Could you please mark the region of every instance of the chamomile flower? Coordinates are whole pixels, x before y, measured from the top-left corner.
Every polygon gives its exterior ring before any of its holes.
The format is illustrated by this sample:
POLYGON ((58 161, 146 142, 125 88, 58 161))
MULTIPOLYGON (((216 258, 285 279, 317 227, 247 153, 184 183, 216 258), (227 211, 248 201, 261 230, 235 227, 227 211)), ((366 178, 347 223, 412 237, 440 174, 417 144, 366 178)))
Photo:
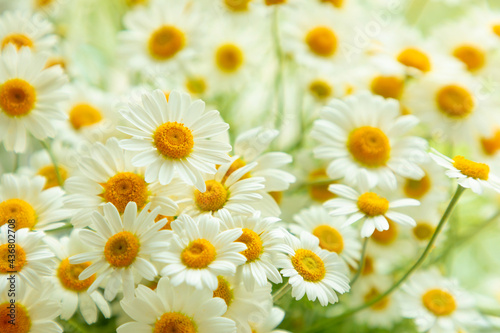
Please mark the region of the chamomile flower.
POLYGON ((332 304, 338 301, 337 293, 343 294, 350 289, 346 266, 336 253, 327 251, 320 248, 318 238, 306 232, 301 232, 300 239, 290 234, 286 234, 284 242, 288 245, 287 254, 281 254, 277 263, 277 266, 282 268, 281 273, 284 277, 289 277, 288 283, 292 286, 292 296, 299 301, 306 293, 309 301, 319 300, 321 306, 326 306, 330 303, 332 304))
POLYGON ((497 192, 500 192, 500 179, 495 175, 490 172, 490 167, 486 164, 471 161, 460 155, 456 156, 452 159, 440 153, 434 149, 432 149, 431 156, 434 161, 441 166, 447 169, 446 174, 448 177, 457 179, 459 185, 465 188, 470 188, 474 193, 481 194, 483 191, 483 187, 491 188, 497 192))
POLYGON ((247 290, 252 291, 256 286, 263 287, 268 284, 267 279, 276 284, 282 283, 282 279, 275 265, 276 255, 284 251, 283 242, 283 233, 277 228, 276 223, 280 219, 269 217, 261 217, 259 212, 255 212, 251 217, 232 217, 230 213, 221 214, 221 220, 226 229, 241 228, 243 233, 236 241, 244 243, 248 248, 241 253, 246 257, 246 262, 238 267, 236 276, 238 280, 243 281, 247 290))
POLYGON ((27 228, 34 230, 49 230, 64 226, 63 220, 69 217, 69 211, 63 208, 63 198, 64 192, 58 187, 53 187, 48 189, 44 189, 46 182, 45 178, 41 176, 30 177, 22 175, 4 174, 1 179, 0 188, 0 225, 5 225, 11 219, 15 219, 15 229, 27 228))
POLYGON ((424 176, 424 171, 416 164, 426 157, 425 150, 427 146, 426 141, 421 138, 409 136, 405 134, 418 123, 418 118, 410 115, 400 116, 399 105, 395 100, 373 95, 367 92, 363 92, 347 97, 344 101, 334 100, 323 109, 321 119, 315 121, 311 136, 321 143, 314 151, 317 158, 330 160, 327 170, 327 175, 333 179, 344 178, 348 184, 356 185, 358 175, 362 172, 367 172, 370 187, 378 185, 385 188, 395 189, 397 184, 396 175, 418 180, 424 176))
POLYGON ((250 320, 250 325, 252 329, 252 332, 259 333, 288 333, 288 331, 278 329, 278 330, 275 329, 282 321, 285 315, 284 311, 278 307, 272 307, 265 318, 259 318, 259 320, 250 320))
POLYGON ((359 240, 357 232, 350 226, 346 226, 342 227, 345 221, 344 218, 330 216, 325 208, 321 206, 312 206, 302 210, 294 216, 294 221, 300 226, 299 230, 303 230, 309 232, 319 239, 319 247, 328 251, 336 253, 350 266, 356 269, 361 251, 361 244, 359 240))
POLYGON ((18 289, 27 288, 28 285, 34 288, 41 288, 42 277, 51 275, 54 268, 54 263, 52 259, 55 256, 43 242, 42 239, 46 235, 41 231, 31 232, 26 228, 20 229, 15 232, 6 224, 0 228, 0 289, 2 295, 6 295, 5 289, 13 282, 7 279, 14 275, 14 281, 18 289), (12 248, 14 251, 14 257, 10 257, 12 248))
POLYGON ((66 189, 69 195, 65 199, 65 207, 73 211, 71 223, 80 228, 89 225, 91 213, 96 209, 102 212, 102 208, 106 203, 111 203, 116 207, 120 214, 124 213, 126 207, 129 202, 135 202, 139 210, 143 209, 149 202, 152 209, 159 207, 159 214, 167 216, 174 216, 178 208, 176 202, 169 197, 180 194, 185 185, 176 180, 166 186, 161 186, 158 182, 147 183, 144 178, 144 168, 135 167, 131 164, 132 154, 119 147, 119 141, 115 138, 110 138, 105 144, 97 143, 91 146, 88 155, 80 158, 79 167, 81 174, 68 179, 66 189))
POLYGON ((37 139, 42 140, 48 137, 54 137, 56 133, 55 126, 59 120, 64 120, 65 116, 59 107, 59 102, 63 101, 65 97, 61 89, 66 82, 66 78, 59 66, 44 68, 47 58, 42 54, 34 54, 30 49, 25 47, 16 52, 15 46, 8 44, 0 55, 0 139, 7 150, 19 153, 26 151, 27 139, 27 133, 31 134, 37 139))
POLYGON ((97 322, 98 309, 102 312, 105 318, 111 317, 111 311, 109 305, 99 290, 94 291, 90 294, 86 292, 96 278, 95 274, 84 280, 79 280, 78 275, 92 263, 88 262, 78 264, 69 264, 69 258, 70 256, 84 252, 89 249, 81 242, 78 236, 78 231, 73 231, 69 237, 64 237, 59 240, 51 237, 47 237, 43 239, 56 256, 57 265, 57 269, 53 271, 54 276, 50 278, 56 286, 55 296, 61 300, 61 319, 65 320, 69 320, 78 309, 87 323, 90 324, 97 322))
POLYGON ((361 229, 361 237, 370 237, 376 229, 379 231, 389 230, 389 226, 388 219, 400 224, 410 226, 415 226, 415 220, 409 216, 393 210, 395 208, 421 205, 419 201, 414 199, 401 199, 390 202, 389 200, 375 192, 371 191, 366 174, 362 173, 358 181, 359 192, 351 187, 340 184, 333 184, 329 186, 329 190, 340 197, 325 202, 324 206, 330 210, 330 215, 335 216, 349 216, 343 225, 350 225, 360 220, 364 223, 361 229))
POLYGON ((88 293, 92 294, 99 286, 107 277, 104 298, 109 301, 114 299, 118 291, 122 287, 125 299, 133 296, 134 286, 134 272, 138 274, 147 280, 152 281, 157 275, 157 270, 150 260, 151 255, 165 250, 166 245, 165 241, 171 231, 165 230, 160 230, 168 221, 163 219, 155 223, 155 219, 158 214, 159 208, 154 209, 150 213, 148 204, 138 215, 136 202, 128 202, 122 217, 116 207, 112 203, 108 203, 103 207, 104 214, 102 215, 96 211, 92 215, 92 224, 90 230, 85 229, 80 231, 79 236, 83 241, 95 248, 91 251, 75 255, 69 258, 69 264, 78 265, 91 262, 90 266, 86 267, 79 275, 79 280, 86 280, 96 274, 96 278, 88 288, 88 293))
POLYGON ((52 33, 53 28, 51 23, 39 14, 30 15, 26 12, 16 11, 17 12, 5 11, 0 17, 0 44, 2 49, 3 49, 10 44, 14 45, 18 50, 22 47, 28 47, 34 52, 41 52, 50 51, 53 46, 57 43, 57 37, 52 33))
POLYGON ((183 214, 170 224, 174 233, 168 250, 153 256, 156 261, 166 264, 160 275, 170 277, 172 284, 176 286, 186 283, 199 289, 207 288, 212 291, 217 289, 218 282, 217 275, 228 276, 235 274, 237 266, 242 264, 246 261, 246 257, 240 253, 247 249, 245 243, 235 242, 244 232, 240 229, 233 229, 220 232, 220 220, 208 215, 203 215, 194 220, 188 215, 183 214))
POLYGON ((5 292, 0 293, 0 331, 3 333, 33 333, 37 332, 52 333, 62 333, 63 330, 55 321, 61 310, 60 305, 53 297, 50 293, 51 291, 51 286, 45 282, 40 288, 34 288, 26 287, 16 289, 16 297, 12 298, 9 294, 5 292), (13 312, 16 315, 12 319, 13 312), (15 325, 11 324, 13 319, 15 325), (15 303, 11 302, 15 299, 15 303))
POLYGON ((124 149, 139 152, 132 160, 133 165, 139 167, 147 166, 145 173, 145 180, 149 183, 158 180, 163 185, 170 183, 176 174, 187 183, 195 186, 198 190, 205 192, 206 188, 202 173, 215 174, 216 170, 215 165, 230 161, 227 152, 232 148, 228 144, 215 140, 209 139, 227 131, 229 125, 220 120, 218 111, 204 111, 205 105, 203 101, 199 100, 192 101, 188 94, 175 91, 170 92, 168 103, 164 93, 159 89, 150 94, 142 94, 142 106, 135 103, 129 103, 129 109, 120 111, 133 127, 119 127, 120 130, 127 134, 132 135, 132 139, 123 140, 120 144, 124 149))
POLYGON ((225 301, 219 298, 213 298, 212 291, 206 289, 198 290, 185 284, 179 285, 172 284, 166 277, 161 278, 155 291, 143 285, 137 287, 134 298, 130 300, 123 300, 121 304, 122 308, 134 321, 122 325, 117 329, 117 333, 158 332, 170 331, 179 332, 220 333, 230 333, 236 331, 235 323, 230 319, 221 317, 228 310, 225 301))

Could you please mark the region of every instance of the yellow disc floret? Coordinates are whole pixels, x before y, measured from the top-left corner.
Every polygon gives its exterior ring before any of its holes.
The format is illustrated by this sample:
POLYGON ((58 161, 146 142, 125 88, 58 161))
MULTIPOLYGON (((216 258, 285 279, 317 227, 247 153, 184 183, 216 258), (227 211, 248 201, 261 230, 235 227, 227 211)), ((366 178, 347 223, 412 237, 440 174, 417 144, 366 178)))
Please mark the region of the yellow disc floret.
POLYGON ((453 158, 453 166, 457 169, 463 174, 469 177, 484 180, 488 180, 489 174, 490 169, 488 165, 481 163, 475 162, 467 159, 462 156, 458 155, 453 158))
POLYGON ((357 205, 361 212, 370 217, 376 216, 383 215, 388 211, 389 207, 389 201, 383 197, 380 196, 373 192, 367 192, 358 197, 357 205))
POLYGON ((0 273, 19 272, 27 264, 26 253, 22 247, 18 244, 2 244, 0 247, 0 273))
POLYGON ((139 252, 140 248, 140 244, 137 236, 128 231, 123 231, 116 234, 109 238, 105 246, 104 253, 105 257, 109 264, 115 267, 126 267, 132 264, 135 260, 139 252))
POLYGON ((309 85, 309 90, 312 95, 319 100, 324 100, 332 96, 333 90, 333 89, 329 83, 323 80, 319 79, 312 81, 309 85))
POLYGON ((436 101, 438 108, 442 113, 451 118, 465 118, 471 114, 473 110, 474 106, 474 101, 472 96, 470 92, 466 89, 462 87, 457 85, 451 84, 443 87, 437 92, 436 97, 436 101))
MULTIPOLYGON (((226 172, 222 179, 220 183, 223 184, 224 184, 229 176, 235 171, 245 166, 246 165, 244 161, 238 158, 239 159, 234 160, 227 171, 226 172)), ((249 178, 250 177, 250 173, 248 172, 241 177, 240 180, 249 178)))
POLYGON ((472 45, 463 45, 456 48, 453 52, 453 56, 455 57, 465 64, 468 70, 473 72, 478 70, 484 67, 485 63, 485 52, 476 46, 472 45))
POLYGON ((14 78, 7 81, 0 85, 0 107, 9 117, 24 116, 34 109, 36 100, 36 89, 29 83, 22 79, 14 78))
POLYGON ((206 92, 207 86, 206 80, 202 77, 191 77, 187 79, 186 83, 186 87, 187 89, 191 94, 200 95, 206 92))
POLYGON ((87 290, 96 278, 95 274, 88 278, 84 280, 79 280, 79 276, 81 272, 91 265, 91 263, 87 262, 79 264, 70 264, 68 257, 67 259, 62 260, 57 270, 57 275, 62 285, 67 289, 72 291, 81 292, 87 290))
POLYGON ((203 193, 196 189, 194 195, 196 204, 200 210, 205 211, 210 211, 214 212, 222 208, 226 202, 228 197, 228 192, 224 186, 220 183, 214 180, 209 180, 205 182, 206 186, 206 191, 203 193))
POLYGON ((100 122, 103 118, 99 110, 91 105, 84 103, 75 105, 70 111, 69 114, 69 120, 72 126, 75 130, 79 130, 80 128, 93 125, 100 122))
POLYGON ((419 221, 416 225, 412 230, 414 235, 417 239, 422 241, 427 240, 429 240, 433 234, 435 230, 435 227, 434 227, 430 224, 426 222, 419 221))
POLYGON ((194 141, 192 131, 181 123, 173 122, 167 122, 157 128, 153 135, 154 143, 159 152, 164 156, 171 159, 181 159, 190 155, 194 145, 194 141))
POLYGON ((335 182, 327 182, 328 178, 325 168, 321 168, 312 171, 308 177, 312 184, 308 188, 309 194, 312 199, 319 202, 324 202, 335 197, 336 195, 328 190, 329 185, 335 182), (322 181, 325 180, 325 182, 322 181))
POLYGON ((319 246, 323 249, 340 254, 344 247, 344 242, 342 236, 338 230, 328 225, 318 225, 311 233, 319 239, 319 246))
POLYGON ((246 257, 248 262, 254 261, 259 258, 263 250, 263 243, 259 235, 254 231, 247 228, 242 229, 243 233, 235 242, 241 242, 247 245, 247 249, 241 252, 240 253, 246 257))
POLYGON ((347 142, 347 148, 356 161, 368 167, 377 167, 384 166, 390 157, 391 146, 389 140, 382 130, 378 128, 369 126, 363 126, 352 131, 349 135, 347 142))
POLYGON ((195 323, 192 319, 185 315, 177 312, 167 312, 162 315, 156 322, 152 333, 195 333, 198 331, 197 327, 195 323))
POLYGON ((5 333, 26 333, 30 332, 31 325, 32 326, 28 311, 23 305, 16 301, 15 303, 6 302, 0 304, 0 332, 5 333), (15 325, 11 323, 15 317, 15 325))
MULTIPOLYGON (((389 297, 386 297, 371 305, 371 309, 376 311, 380 311, 386 309, 389 304, 389 297)), ((365 303, 366 303, 379 296, 380 292, 377 288, 373 287, 364 295, 364 299, 365 303)))
POLYGON ((15 220, 15 229, 17 230, 23 228, 33 228, 37 221, 36 213, 34 209, 30 204, 25 201, 20 199, 15 198, 6 200, 0 203, 0 225, 4 225, 11 219, 15 220))
POLYGON ((423 72, 428 72, 431 68, 431 63, 427 55, 421 51, 415 48, 407 48, 400 53, 397 57, 397 61, 404 65, 408 67, 412 67, 418 69, 423 72))
POLYGON ((123 213, 128 203, 134 201, 137 205, 138 209, 142 209, 146 204, 148 197, 148 189, 146 183, 142 177, 134 173, 128 172, 120 172, 109 179, 106 183, 102 184, 104 191, 101 195, 105 201, 113 204, 121 214, 123 213))
POLYGON ((171 58, 184 48, 186 42, 184 33, 176 27, 168 25, 164 25, 153 32, 149 40, 148 44, 149 48, 149 52, 152 57, 158 60, 166 60, 171 58))
POLYGON ((499 37, 500 37, 500 24, 496 24, 494 25, 493 25, 492 29, 493 33, 499 37))
POLYGON ((325 276, 326 272, 325 266, 323 261, 318 255, 311 251, 306 249, 299 249, 295 251, 295 255, 291 259, 291 261, 293 266, 300 276, 302 276, 305 281, 313 282, 317 282, 322 280, 325 276))
POLYGON ((403 188, 405 195, 410 198, 419 199, 427 194, 431 188, 431 181, 429 176, 426 174, 419 180, 407 179, 403 188))
POLYGON ((404 80, 396 76, 377 76, 372 80, 371 85, 371 91, 375 94, 379 95, 385 98, 391 98, 399 100, 403 94, 404 84, 404 80))
POLYGON ((217 289, 213 292, 213 297, 218 297, 223 299, 228 307, 230 306, 234 297, 233 292, 228 281, 221 276, 217 276, 218 281, 218 285, 217 289))
POLYGON ((23 34, 14 33, 14 34, 7 35, 3 40, 2 43, 2 49, 6 47, 9 44, 13 44, 18 50, 22 47, 28 47, 32 48, 33 46, 33 41, 27 36, 23 34))
POLYGON ((437 289, 431 289, 425 293, 422 297, 422 301, 424 306, 432 313, 437 316, 445 316, 449 315, 454 312, 456 308, 456 304, 455 299, 449 292, 443 290, 437 289))
MULTIPOLYGON (((56 168, 52 165, 42 167, 37 174, 42 176, 46 179, 46 183, 45 184, 44 189, 46 189, 54 187, 59 186, 59 185, 56 172, 56 168)), ((61 178, 63 182, 68 178, 68 173, 65 168, 59 165, 58 168, 59 173, 61 178)))
POLYGON ((500 149, 500 130, 496 130, 493 136, 488 138, 481 138, 481 143, 484 153, 491 156, 496 154, 500 149))
POLYGON ((388 219, 389 226, 389 230, 379 231, 375 229, 371 237, 375 242, 381 245, 389 245, 393 243, 397 238, 398 234, 398 229, 396 225, 396 224, 389 220, 388 219))
POLYGON ((248 7, 249 3, 253 0, 224 0, 224 4, 225 4, 227 8, 235 12, 240 12, 249 10, 248 9, 248 7))
POLYGON ((319 0, 323 3, 329 3, 335 7, 338 8, 342 8, 343 4, 344 4, 344 0, 319 0))
POLYGON ((305 37, 305 41, 308 46, 310 51, 319 56, 324 57, 328 57, 333 55, 337 49, 338 44, 337 37, 333 31, 329 27, 323 26, 318 26, 309 31, 305 37))
POLYGON ((243 53, 239 47, 233 44, 225 44, 217 48, 215 55, 215 61, 218 68, 222 71, 228 73, 232 73, 238 70, 242 66, 244 59, 243 53))
POLYGON ((181 260, 187 267, 191 268, 200 269, 205 268, 216 259, 216 249, 208 240, 204 239, 198 239, 193 241, 182 251, 181 256, 181 260))

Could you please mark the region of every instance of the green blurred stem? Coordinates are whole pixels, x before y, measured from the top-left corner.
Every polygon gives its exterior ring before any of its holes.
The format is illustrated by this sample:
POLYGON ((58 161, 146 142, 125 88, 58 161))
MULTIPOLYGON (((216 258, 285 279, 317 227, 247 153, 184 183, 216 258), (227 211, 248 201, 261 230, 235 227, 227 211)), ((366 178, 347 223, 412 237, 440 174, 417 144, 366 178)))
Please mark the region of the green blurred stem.
POLYGON ((274 13, 272 31, 276 54, 278 62, 278 68, 275 80, 275 87, 276 109, 277 113, 275 114, 274 123, 274 127, 280 130, 283 119, 284 101, 283 72, 283 53, 281 48, 279 32, 279 13, 278 8, 281 6, 274 6, 274 13))
POLYGON ((352 279, 350 283, 351 288, 358 279, 360 276, 364 268, 365 262, 365 258, 367 245, 368 243, 369 237, 366 237, 363 242, 362 249, 359 266, 357 271, 352 279))
POLYGON ((416 24, 422 13, 428 1, 429 0, 413 0, 409 6, 408 8, 407 15, 408 22, 412 25, 416 24))
POLYGON ((284 285, 277 291, 272 295, 273 299, 273 303, 275 303, 281 299, 284 295, 288 293, 288 291, 293 287, 288 283, 287 283, 284 285))
POLYGON ((16 153, 15 153, 13 169, 14 172, 18 172, 17 171, 20 165, 20 154, 16 153))
POLYGON ((42 145, 49 155, 55 170, 57 180, 60 187, 63 188, 63 180, 61 176, 57 160, 49 144, 45 141, 44 140, 40 140, 41 145, 42 145))
POLYGON ((377 303, 397 289, 401 285, 416 271, 425 260, 432 249, 437 238, 450 216, 454 208, 465 189, 459 185, 458 186, 455 193, 442 216, 438 225, 434 233, 424 251, 415 263, 402 277, 383 293, 368 302, 347 311, 336 317, 334 317, 310 328, 307 332, 323 332, 324 327, 332 327, 332 325, 340 322, 364 309, 365 309, 377 303))

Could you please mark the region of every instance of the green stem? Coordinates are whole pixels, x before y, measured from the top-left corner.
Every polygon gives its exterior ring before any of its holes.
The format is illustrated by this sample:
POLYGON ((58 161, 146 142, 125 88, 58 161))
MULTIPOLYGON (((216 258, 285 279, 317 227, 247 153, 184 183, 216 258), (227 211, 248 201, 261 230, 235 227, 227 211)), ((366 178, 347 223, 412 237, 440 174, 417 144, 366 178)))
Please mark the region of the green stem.
POLYGON ((425 260, 432 249, 439 234, 446 223, 459 199, 465 189, 459 185, 458 186, 455 193, 439 222, 434 233, 424 251, 415 263, 402 277, 383 293, 367 302, 359 306, 349 310, 336 317, 332 318, 317 325, 312 327, 308 332, 319 332, 326 327, 330 327, 334 324, 340 322, 364 309, 365 309, 380 301, 394 291, 410 277, 420 266, 425 260))
POLYGON ((60 187, 63 188, 63 183, 64 183, 60 173, 57 160, 49 144, 43 140, 40 140, 41 145, 42 145, 49 155, 55 170, 57 180, 60 187))
POLYGON ((272 295, 273 299, 273 303, 275 303, 281 299, 292 287, 289 283, 286 283, 277 291, 272 295))
POLYGON ((366 250, 369 238, 368 236, 363 242, 362 249, 359 266, 357 271, 350 283, 351 288, 358 279, 360 276, 364 268, 365 262, 365 258, 366 250))
POLYGON ((408 18, 407 17, 408 21, 411 25, 417 24, 418 20, 423 12, 428 0, 413 0, 408 8, 407 14, 408 18))

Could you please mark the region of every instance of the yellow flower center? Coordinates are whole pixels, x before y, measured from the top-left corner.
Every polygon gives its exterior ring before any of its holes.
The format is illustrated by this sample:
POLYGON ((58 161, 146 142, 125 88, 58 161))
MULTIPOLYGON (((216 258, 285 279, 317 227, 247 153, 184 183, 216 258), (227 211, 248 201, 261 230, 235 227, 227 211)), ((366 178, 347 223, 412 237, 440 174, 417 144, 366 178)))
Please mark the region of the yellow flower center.
POLYGON ((309 48, 311 52, 319 56, 326 57, 332 56, 335 52, 337 48, 338 44, 337 38, 335 34, 329 27, 323 26, 319 26, 309 31, 306 36, 305 41, 309 48))
MULTIPOLYGON (((229 168, 226 173, 223 177, 221 181, 221 184, 224 184, 229 176, 235 171, 245 166, 246 165, 244 161, 238 158, 234 161, 233 162, 229 168)), ((245 174, 239 179, 246 179, 250 177, 250 173, 249 172, 245 174)))
POLYGON ((427 55, 421 51, 417 49, 413 48, 407 48, 400 53, 397 58, 397 61, 406 66, 416 68, 423 72, 428 72, 431 68, 431 63, 427 55))
POLYGON ((267 193, 271 196, 278 205, 280 205, 282 201, 283 193, 282 191, 272 191, 267 193))
POLYGON ((397 238, 398 234, 398 229, 396 225, 396 224, 389 220, 388 219, 389 226, 389 230, 379 231, 375 229, 371 237, 375 242, 381 245, 389 245, 393 243, 397 238))
MULTIPOLYGON (((328 190, 329 185, 335 183, 333 182, 329 183, 323 183, 313 184, 309 185, 308 189, 310 197, 314 200, 320 202, 324 202, 335 197, 336 195, 328 190)), ((312 182, 318 181, 320 182, 323 180, 328 180, 328 177, 324 168, 313 170, 309 175, 309 180, 312 182)))
POLYGON ((69 120, 72 126, 75 130, 79 130, 80 128, 93 125, 100 122, 103 118, 99 110, 88 104, 83 103, 75 105, 70 111, 69 114, 69 120))
POLYGON ((320 100, 323 100, 329 98, 332 94, 333 90, 330 84, 327 82, 323 80, 318 79, 310 83, 309 88, 310 93, 316 98, 320 100))
POLYGON ((153 333, 195 333, 198 331, 197 327, 195 323, 192 319, 185 315, 180 313, 174 312, 165 313, 156 321, 153 333))
POLYGON ((455 57, 465 64, 468 70, 473 72, 482 68, 485 64, 485 52, 479 48, 475 46, 471 45, 463 45, 456 48, 453 52, 453 56, 455 57))
POLYGON ((265 4, 268 6, 274 5, 278 5, 281 4, 286 3, 287 0, 265 0, 265 4))
POLYGON ((374 262, 373 258, 369 255, 366 255, 365 258, 363 268, 362 275, 368 275, 373 273, 374 271, 374 262))
POLYGON ((55 66, 60 66, 64 71, 67 67, 65 59, 61 57, 50 57, 47 61, 45 67, 45 68, 49 68, 55 66))
POLYGON ((453 166, 457 169, 463 174, 467 176, 472 178, 484 180, 488 180, 489 174, 490 169, 488 165, 481 163, 475 162, 458 155, 453 158, 453 166))
POLYGON ((148 43, 150 55, 154 58, 158 60, 166 60, 171 58, 184 48, 186 42, 184 33, 180 30, 174 26, 164 25, 153 32, 150 38, 148 43))
POLYGON ((300 276, 302 276, 305 281, 314 282, 320 281, 325 277, 326 271, 324 263, 320 257, 312 251, 305 249, 298 249, 295 253, 291 260, 293 266, 300 276))
MULTIPOLYGON (((371 306, 371 309, 376 311, 380 311, 386 309, 389 304, 389 297, 385 297, 371 306)), ((364 295, 365 304, 366 303, 379 296, 381 294, 380 293, 377 288, 373 287, 364 295)))
POLYGON ((371 85, 371 91, 375 94, 379 95, 385 98, 391 98, 399 100, 403 94, 404 84, 404 80, 396 76, 377 76, 372 80, 371 85))
POLYGON ((79 280, 79 276, 81 272, 92 264, 89 262, 78 264, 70 264, 68 257, 60 262, 57 272, 57 275, 61 283, 65 288, 75 292, 79 292, 87 290, 96 278, 95 274, 88 278, 84 280, 79 280))
POLYGON ((15 229, 17 230, 23 228, 33 228, 37 221, 36 213, 34 209, 30 204, 25 201, 20 199, 15 198, 6 200, 0 203, 0 225, 4 225, 11 219, 15 220, 15 229))
POLYGON ((414 235, 417 239, 422 241, 430 239, 435 230, 435 228, 430 224, 426 222, 417 222, 416 226, 412 230, 414 235))
POLYGON ((500 24, 495 24, 492 28, 494 34, 496 34, 499 38, 500 36, 500 24))
POLYGON ((436 96, 436 100, 439 110, 447 116, 453 118, 465 118, 473 111, 474 105, 474 101, 472 96, 469 91, 457 85, 451 85, 443 86, 437 93, 436 96))
POLYGON ((22 247, 18 244, 2 244, 0 247, 0 273, 18 272, 22 270, 22 269, 27 263, 26 257, 26 253, 22 247), (15 253, 10 253, 13 251, 15 253))
POLYGON ((22 79, 15 78, 5 81, 0 87, 0 108, 9 116, 13 117, 26 115, 35 107, 36 97, 36 89, 26 81, 22 79))
POLYGON ((500 151, 500 130, 496 130, 493 136, 489 138, 481 138, 481 143, 484 153, 491 156, 496 154, 499 149, 500 151))
POLYGON ((216 50, 215 61, 218 68, 222 71, 228 73, 232 73, 236 71, 240 68, 243 63, 244 59, 243 53, 239 47, 235 45, 231 44, 225 44, 221 46, 216 50))
POLYGON ((2 43, 2 49, 3 49, 9 44, 13 44, 18 50, 22 47, 28 47, 32 48, 33 46, 33 41, 27 36, 23 34, 14 33, 14 34, 7 35, 3 40, 2 43))
POLYGON ((352 131, 349 135, 347 142, 347 148, 356 161, 368 167, 377 167, 384 166, 389 159, 391 149, 389 140, 382 130, 378 128, 369 126, 363 126, 352 131))
POLYGON ((248 6, 249 4, 252 0, 224 0, 224 3, 228 9, 229 9, 236 12, 246 11, 248 10, 248 6))
POLYGON ((127 4, 130 6, 134 6, 142 4, 146 4, 150 1, 148 0, 126 0, 127 4))
POLYGON ((154 133, 153 137, 154 139, 154 143, 159 152, 168 158, 175 159, 181 159, 187 157, 191 152, 194 145, 194 141, 192 131, 181 123, 173 122, 167 122, 158 127, 154 133))
POLYGON ((217 289, 213 292, 213 297, 218 297, 223 299, 228 307, 230 306, 234 297, 233 292, 227 280, 222 277, 223 276, 219 276, 217 277, 218 281, 218 285, 217 289))
POLYGON ((403 188, 405 195, 410 198, 419 199, 428 193, 431 187, 431 180, 427 173, 419 180, 407 179, 403 188))
POLYGON ((422 297, 422 301, 425 307, 436 316, 445 316, 449 315, 455 311, 456 307, 456 303, 454 297, 449 293, 445 291, 438 289, 431 289, 425 293, 422 297))
POLYGON ((105 246, 104 253, 105 257, 109 264, 115 267, 126 267, 132 264, 135 260, 139 252, 140 248, 140 244, 137 236, 128 231, 123 231, 116 234, 109 238, 105 246))
POLYGON ((142 209, 147 202, 148 196, 147 185, 143 178, 135 173, 127 172, 120 172, 113 176, 105 183, 100 185, 104 188, 103 193, 99 195, 102 196, 106 202, 112 203, 120 213, 123 213, 128 203, 134 201, 137 205, 138 209, 142 209))
POLYGON ((254 260, 258 259, 263 251, 263 243, 260 237, 257 233, 252 230, 243 227, 243 234, 235 242, 241 242, 247 245, 247 249, 241 252, 240 253, 246 257, 248 262, 254 261, 254 260))
POLYGON ((319 0, 324 3, 329 3, 335 7, 337 8, 341 8, 343 6, 344 2, 344 0, 319 0))
POLYGON ((203 239, 198 239, 193 241, 182 251, 181 256, 181 260, 187 267, 191 268, 200 269, 205 268, 216 259, 216 250, 214 246, 207 240, 203 239))
POLYGON ((42 8, 49 5, 54 1, 52 0, 36 0, 36 4, 38 8, 42 8))
POLYGON ((319 239, 319 246, 323 249, 339 254, 342 252, 344 245, 343 237, 342 236, 337 229, 333 228, 328 225, 320 225, 315 228, 312 233, 315 236, 319 239))
POLYGON ((29 333, 32 325, 27 309, 22 305, 18 302, 14 303, 7 302, 0 304, 0 332, 5 333, 29 333), (11 323, 14 317, 15 325, 11 323))
MULTIPOLYGON (((59 186, 55 167, 52 165, 42 167, 37 174, 42 176, 46 179, 46 183, 45 184, 44 189, 46 189, 54 187, 59 186)), ((59 173, 63 182, 68 178, 68 173, 65 168, 64 168, 59 165, 58 167, 59 173)))
POLYGON ((171 224, 175 219, 176 221, 177 216, 167 216, 159 214, 158 214, 154 221, 157 222, 165 218, 166 220, 167 218, 167 222, 164 227, 163 227, 159 230, 172 230, 171 224))
POLYGON ((203 211, 210 211, 214 212, 222 208, 226 202, 228 197, 228 192, 222 184, 214 180, 209 180, 205 182, 206 186, 206 191, 203 193, 196 189, 194 192, 195 202, 199 209, 203 211))
POLYGON ((367 192, 363 194, 358 198, 357 205, 361 212, 370 217, 382 215, 386 213, 389 208, 389 201, 383 197, 380 196, 375 193, 371 192, 367 192))
POLYGON ((202 77, 192 77, 187 79, 186 83, 186 87, 188 91, 192 94, 196 95, 200 95, 204 93, 205 92, 207 88, 207 84, 204 78, 202 77))

